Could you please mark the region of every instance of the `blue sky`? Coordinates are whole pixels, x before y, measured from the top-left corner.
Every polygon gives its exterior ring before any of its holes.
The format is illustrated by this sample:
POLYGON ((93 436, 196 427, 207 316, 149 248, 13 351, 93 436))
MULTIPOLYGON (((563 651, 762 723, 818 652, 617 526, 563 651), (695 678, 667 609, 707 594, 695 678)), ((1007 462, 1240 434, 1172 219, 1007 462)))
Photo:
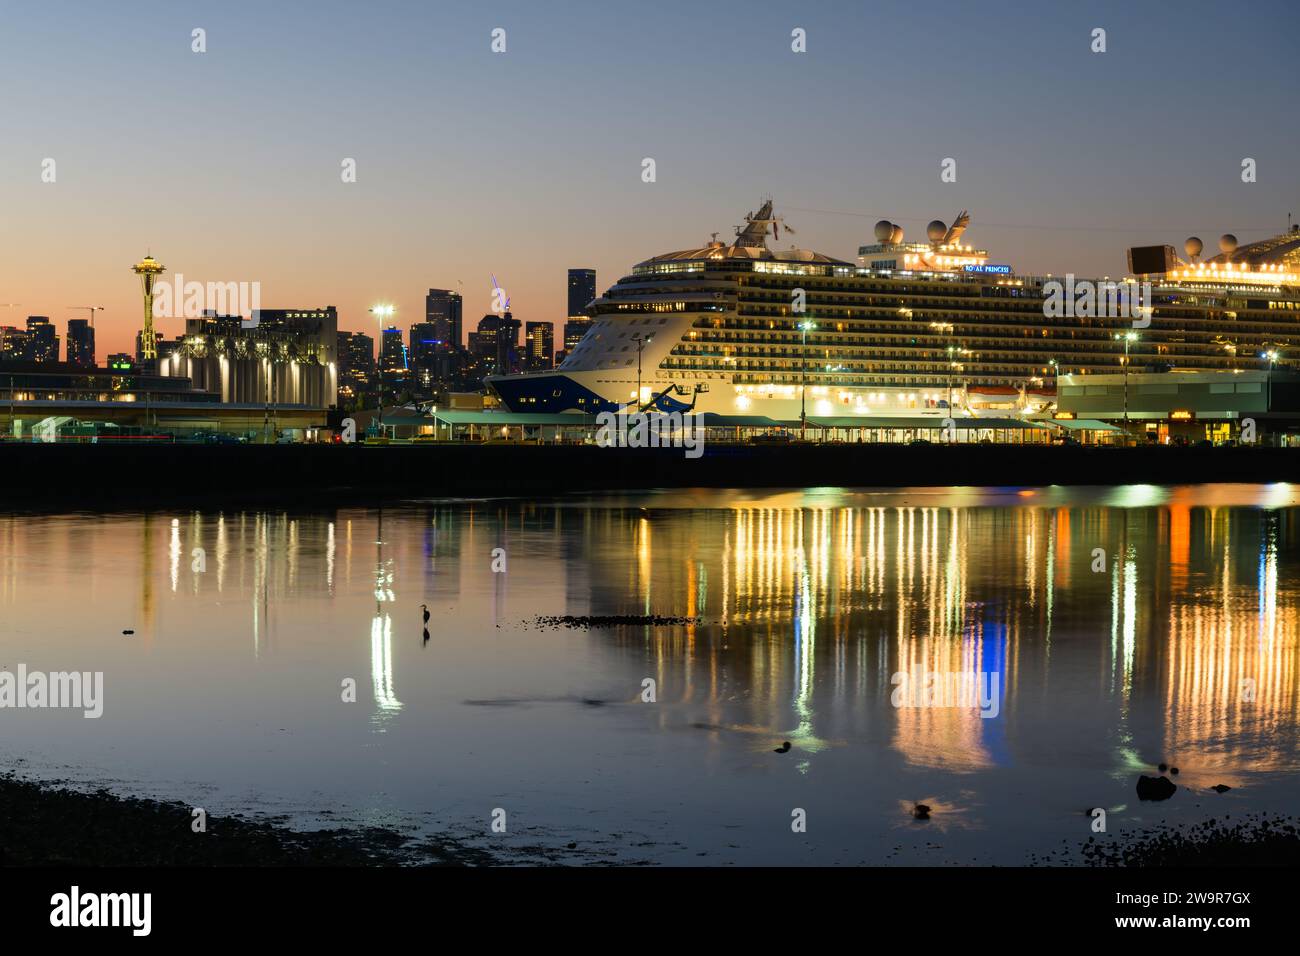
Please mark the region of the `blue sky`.
POLYGON ((1287 212, 1300 213, 1300 128, 1294 103, 1300 4, 1105 3, 438 3, 428 2, 18 3, 0 3, 0 203, 5 211, 0 282, 0 325, 47 313, 62 325, 70 304, 105 305, 100 352, 125 347, 139 321, 138 292, 128 266, 149 248, 174 272, 199 280, 260 281, 266 307, 338 305, 345 328, 368 328, 368 305, 394 301, 402 327, 420 317, 426 287, 465 285, 467 325, 488 310, 494 271, 522 320, 563 319, 567 267, 595 267, 602 289, 650 255, 724 236, 768 193, 808 248, 851 259, 878 218, 891 218, 919 237, 927 221, 972 211, 969 239, 1024 272, 1122 274, 1125 246, 1234 232, 1244 241, 1283 230, 1287 212), (1241 183, 1242 158, 1258 161, 1258 182, 1241 183), (1094 27, 1107 30, 1107 53, 1089 51, 1094 27), (957 159, 957 182, 939 181, 943 158, 957 159), (340 181, 342 159, 357 160, 357 183, 340 181), (794 27, 807 30, 807 53, 790 51, 794 27), (642 158, 656 160, 657 182, 640 181, 642 158), (190 51, 195 27, 207 30, 207 53, 190 51), (57 182, 41 183, 41 162, 56 159, 57 182), (495 27, 506 29, 506 54, 489 49, 495 27))

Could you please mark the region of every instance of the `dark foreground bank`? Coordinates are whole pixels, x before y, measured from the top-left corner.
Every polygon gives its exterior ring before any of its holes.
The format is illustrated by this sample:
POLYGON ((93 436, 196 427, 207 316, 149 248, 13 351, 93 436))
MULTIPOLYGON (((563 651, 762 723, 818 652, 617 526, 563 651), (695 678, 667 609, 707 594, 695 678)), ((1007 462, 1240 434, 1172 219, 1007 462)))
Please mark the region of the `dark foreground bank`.
POLYGON ((385 866, 408 865, 485 865, 496 861, 492 855, 451 840, 413 840, 388 828, 368 828, 297 832, 281 826, 233 817, 207 816, 205 832, 194 833, 191 806, 118 796, 104 791, 85 793, 8 777, 0 778, 0 866, 385 866))
POLYGON ((1082 446, 802 444, 778 445, 708 445, 700 458, 687 458, 681 449, 637 449, 578 446, 487 444, 339 445, 145 445, 0 443, 0 500, 6 507, 109 507, 184 502, 342 503, 418 497, 546 495, 586 491, 700 487, 784 488, 793 487, 1107 485, 1133 483, 1268 482, 1300 480, 1300 449, 1238 447, 1160 447, 1111 448, 1082 446))
MULTIPOLYGON (((450 838, 413 839, 391 829, 374 827, 303 832, 271 823, 233 817, 207 816, 205 832, 194 833, 192 808, 185 804, 118 796, 103 790, 87 793, 8 776, 0 777, 0 866, 107 867, 191 867, 224 866, 265 867, 484 866, 503 863, 524 864, 611 862, 567 853, 564 858, 541 850, 498 856, 450 838)), ((1030 865, 1104 867, 1254 867, 1292 865, 1300 858, 1300 829, 1292 819, 1259 815, 1237 821, 1213 819, 1188 828, 1162 828, 1120 839, 1094 839, 1029 860, 1030 865)))

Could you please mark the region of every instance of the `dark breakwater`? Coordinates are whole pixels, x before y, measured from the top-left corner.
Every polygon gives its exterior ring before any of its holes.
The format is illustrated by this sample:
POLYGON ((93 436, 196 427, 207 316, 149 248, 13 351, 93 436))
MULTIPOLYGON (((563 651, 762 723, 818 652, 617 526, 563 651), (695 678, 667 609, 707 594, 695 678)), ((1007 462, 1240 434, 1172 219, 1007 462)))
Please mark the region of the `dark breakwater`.
POLYGON ((1113 448, 1077 446, 828 444, 754 445, 710 444, 699 459, 686 458, 682 450, 499 444, 324 445, 52 444, 0 444, 0 499, 6 508, 57 506, 96 508, 184 502, 272 502, 282 505, 353 502, 415 497, 552 495, 566 492, 699 487, 728 488, 1090 485, 1300 481, 1300 449, 1157 447, 1113 448))

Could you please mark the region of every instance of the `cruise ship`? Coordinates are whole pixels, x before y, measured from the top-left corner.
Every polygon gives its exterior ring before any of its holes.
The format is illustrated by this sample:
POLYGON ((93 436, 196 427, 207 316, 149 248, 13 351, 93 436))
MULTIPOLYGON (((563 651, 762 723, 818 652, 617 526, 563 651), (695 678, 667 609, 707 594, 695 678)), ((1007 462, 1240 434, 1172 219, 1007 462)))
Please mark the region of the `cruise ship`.
POLYGON ((854 263, 797 247, 777 249, 783 224, 769 199, 736 230, 734 242, 719 241, 646 259, 589 305, 590 328, 556 370, 486 378, 486 385, 514 412, 692 411, 729 416, 763 416, 777 421, 882 416, 1048 417, 1054 412, 1057 376, 1133 372, 1257 370, 1292 356, 1300 317, 1300 227, 1243 247, 1225 233, 1216 256, 1201 258, 1202 241, 1188 238, 1180 256, 1171 245, 1129 248, 1130 275, 1121 281, 1023 275, 965 241, 971 218, 964 210, 952 223, 930 221, 924 242, 906 242, 902 227, 882 219, 854 263), (1096 288, 1093 302, 1075 291, 1096 288))

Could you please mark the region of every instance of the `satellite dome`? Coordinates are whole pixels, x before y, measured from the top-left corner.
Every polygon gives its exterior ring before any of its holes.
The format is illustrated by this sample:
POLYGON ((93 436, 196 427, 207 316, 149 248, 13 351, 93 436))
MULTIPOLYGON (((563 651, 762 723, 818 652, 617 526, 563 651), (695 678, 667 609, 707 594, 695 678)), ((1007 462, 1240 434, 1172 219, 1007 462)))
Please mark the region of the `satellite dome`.
POLYGON ((1225 254, 1230 254, 1236 251, 1238 244, 1237 238, 1232 234, 1223 234, 1219 240, 1219 247, 1221 252, 1225 254))
POLYGON ((890 239, 889 241, 894 244, 898 244, 902 243, 904 235, 904 230, 900 225, 892 224, 890 239))
POLYGON ((1203 244, 1202 240, 1194 236, 1188 238, 1184 244, 1184 249, 1187 256, 1193 258, 1199 256, 1203 249, 1203 244))
POLYGON ((927 227, 927 237, 933 242, 939 242, 947 235, 947 225, 942 221, 937 219, 930 222, 927 227))
POLYGON ((874 227, 874 234, 877 241, 881 243, 885 243, 889 241, 893 228, 892 223, 886 220, 879 220, 874 227))

